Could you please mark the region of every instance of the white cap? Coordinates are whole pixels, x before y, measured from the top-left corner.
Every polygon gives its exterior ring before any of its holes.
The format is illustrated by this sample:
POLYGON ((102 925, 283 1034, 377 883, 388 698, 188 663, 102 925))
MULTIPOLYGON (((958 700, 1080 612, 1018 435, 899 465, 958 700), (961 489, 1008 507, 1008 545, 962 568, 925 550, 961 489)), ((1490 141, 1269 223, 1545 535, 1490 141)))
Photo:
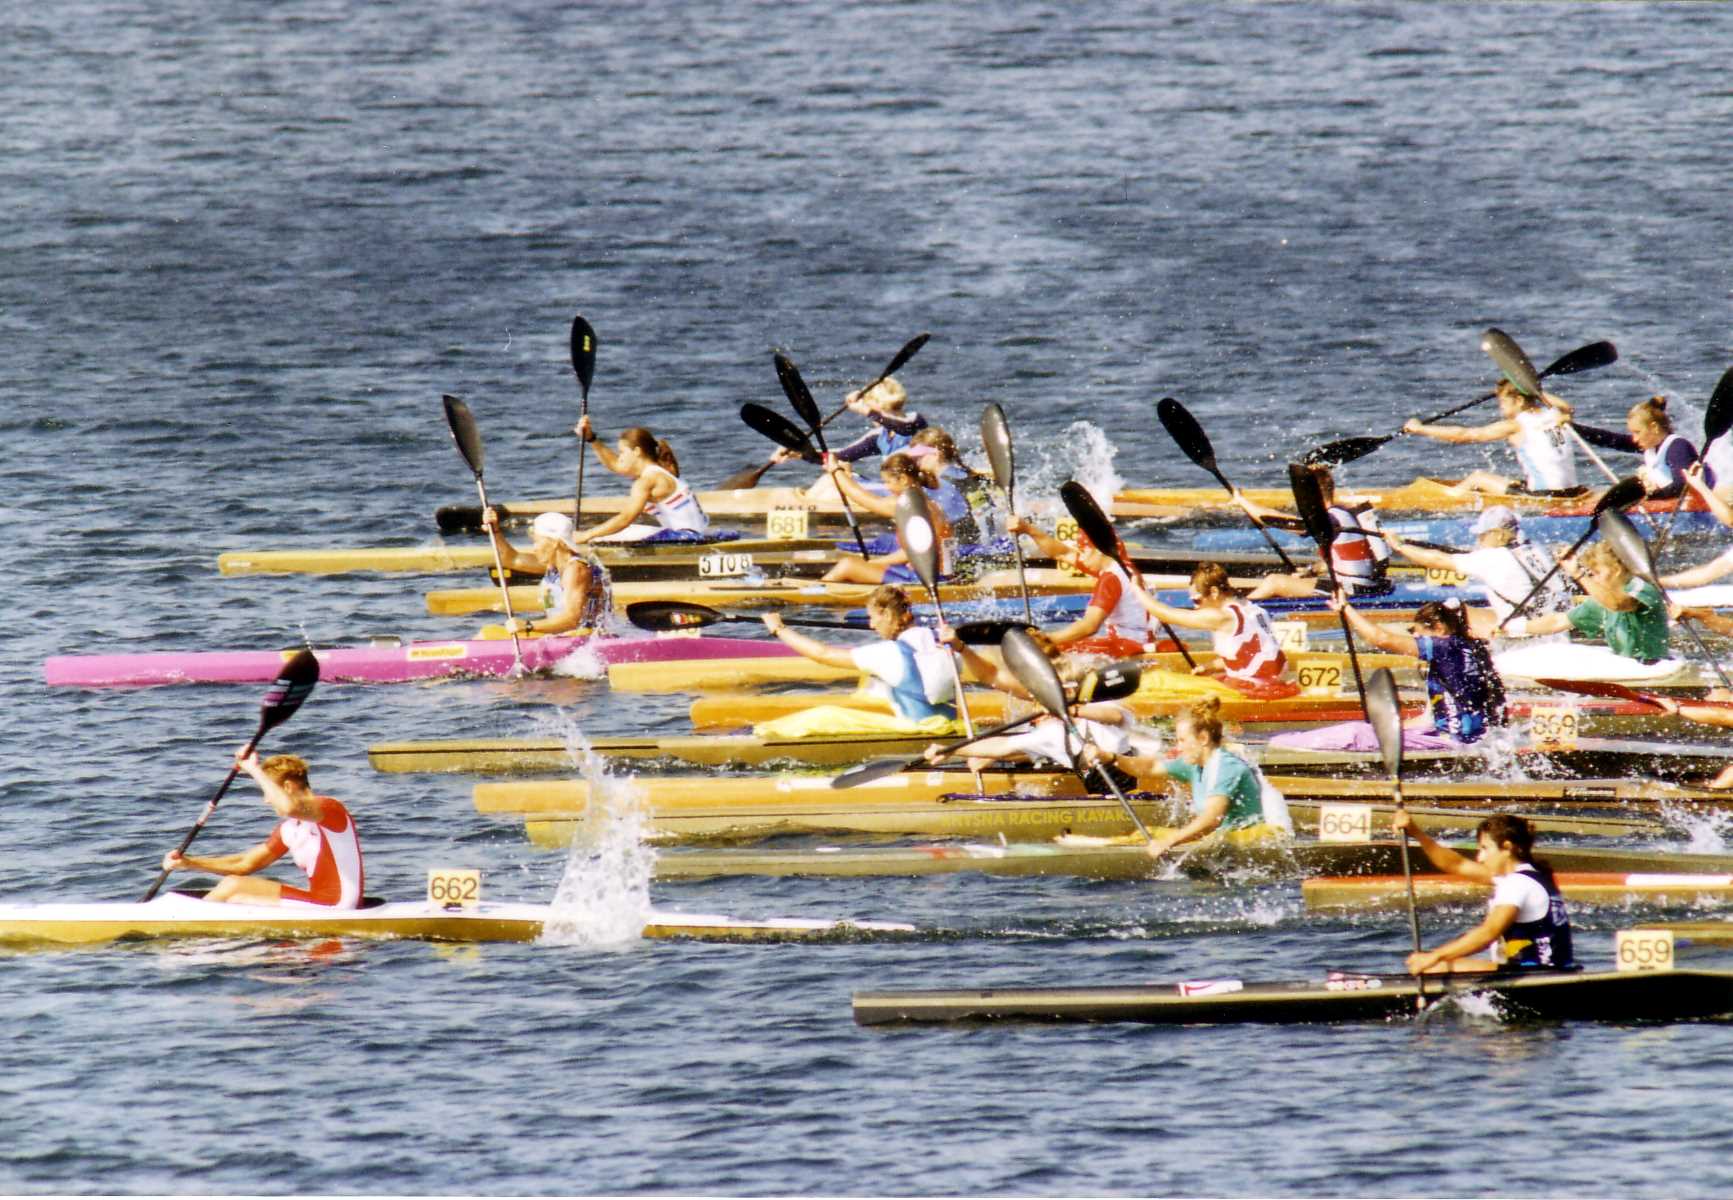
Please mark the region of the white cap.
POLYGON ((1479 514, 1472 527, 1472 533, 1478 535, 1497 529, 1520 530, 1519 521, 1513 510, 1506 506, 1498 505, 1487 508, 1479 514))
POLYGON ((579 548, 574 540, 575 528, 572 519, 560 513, 551 511, 538 514, 532 524, 532 533, 561 543, 575 550, 579 548))

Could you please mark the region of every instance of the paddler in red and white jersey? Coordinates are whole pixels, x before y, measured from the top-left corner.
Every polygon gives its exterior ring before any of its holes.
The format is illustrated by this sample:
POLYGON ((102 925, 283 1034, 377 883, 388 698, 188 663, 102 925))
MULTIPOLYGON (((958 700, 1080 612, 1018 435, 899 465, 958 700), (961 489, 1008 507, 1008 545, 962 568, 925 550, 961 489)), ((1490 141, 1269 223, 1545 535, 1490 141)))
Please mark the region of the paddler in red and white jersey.
POLYGON ((709 520, 689 486, 679 477, 679 463, 670 445, 643 427, 626 428, 612 450, 596 435, 586 414, 573 431, 594 449, 599 460, 609 470, 635 481, 619 514, 574 536, 579 544, 603 539, 656 542, 702 541, 709 532, 709 520), (656 519, 660 528, 641 536, 631 528, 641 515, 656 519))
MULTIPOLYGON (((1338 581, 1351 596, 1363 597, 1383 594, 1393 587, 1386 571, 1391 552, 1371 510, 1351 508, 1337 500, 1334 478, 1328 467, 1317 464, 1311 468, 1336 535, 1330 545, 1330 564, 1338 581)), ((1264 577, 1246 597, 1252 601, 1274 598, 1302 598, 1314 594, 1325 569, 1321 556, 1317 564, 1294 574, 1272 574, 1264 577)), ((1255 503, 1235 487, 1232 498, 1247 513, 1277 527, 1305 532, 1305 522, 1299 517, 1255 503)))
POLYGON ((1042 531, 1025 518, 1014 515, 1008 522, 1009 533, 1027 535, 1042 552, 1096 580, 1082 616, 1068 626, 1048 632, 1054 644, 1063 650, 1093 652, 1116 658, 1134 657, 1154 651, 1149 625, 1149 617, 1131 581, 1131 571, 1114 554, 1123 552, 1122 544, 1105 550, 1096 547, 1080 529, 1074 546, 1042 531))
POLYGON ((307 762, 295 755, 276 755, 261 762, 256 753, 244 750, 236 755, 236 764, 259 785, 265 802, 281 820, 266 841, 238 854, 206 858, 171 851, 164 856, 161 869, 205 872, 224 876, 205 898, 212 901, 267 905, 300 904, 349 909, 360 907, 364 885, 362 853, 354 822, 344 805, 332 797, 315 794, 309 785, 307 762), (287 854, 308 877, 306 888, 257 877, 256 873, 287 854))
POLYGON ((592 633, 605 627, 611 613, 610 577, 604 565, 576 540, 573 522, 562 513, 550 512, 539 513, 532 524, 532 547, 528 552, 514 547, 500 532, 497 511, 490 507, 483 513, 483 524, 506 570, 527 573, 541 572, 545 606, 542 618, 515 617, 507 630, 530 636, 592 633))
POLYGON ((1170 606, 1152 597, 1137 574, 1131 576, 1134 592, 1150 615, 1170 625, 1209 631, 1216 659, 1195 668, 1195 674, 1217 678, 1245 695, 1261 699, 1283 699, 1299 694, 1300 688, 1292 678, 1288 662, 1267 611, 1246 599, 1230 582, 1226 569, 1218 563, 1200 563, 1194 570, 1189 587, 1192 608, 1170 606))

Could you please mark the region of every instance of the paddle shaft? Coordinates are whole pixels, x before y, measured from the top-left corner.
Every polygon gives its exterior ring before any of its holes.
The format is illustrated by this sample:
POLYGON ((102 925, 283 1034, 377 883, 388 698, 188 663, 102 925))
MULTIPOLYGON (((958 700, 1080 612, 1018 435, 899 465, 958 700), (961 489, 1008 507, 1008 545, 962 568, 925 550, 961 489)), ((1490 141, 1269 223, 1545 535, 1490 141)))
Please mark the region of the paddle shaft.
MULTIPOLYGON (((241 770, 238 759, 194 824, 176 848, 175 854, 184 854, 200 833, 241 770)), ((168 869, 163 869, 143 897, 141 902, 151 902, 171 873, 168 869)), ((262 716, 259 727, 239 757, 244 758, 252 753, 266 731, 266 721, 262 716)))
MULTIPOLYGON (((954 692, 958 714, 963 720, 965 731, 972 740, 975 736, 975 730, 966 699, 964 686, 956 654, 950 647, 945 646, 947 657, 953 679, 954 692)), ((944 626, 945 620, 936 581, 925 581, 939 624, 944 626)), ((985 790, 979 770, 971 770, 978 792, 985 790)))
MULTIPOLYGON (((515 619, 510 594, 509 577, 504 567, 497 540, 499 536, 497 524, 489 540, 501 589, 503 609, 506 619, 506 627, 510 635, 514 650, 515 669, 521 673, 523 667, 521 643, 515 625, 515 619)), ((479 501, 485 514, 489 506, 482 471, 476 470, 474 475, 479 501)))
POLYGON ((1595 522, 1591 520, 1589 527, 1552 566, 1550 570, 1537 581, 1531 590, 1494 629, 1494 636, 1502 633, 1507 623, 1526 609, 1529 603, 1538 595, 1562 568, 1564 559, 1573 557, 1596 532, 1595 522))
MULTIPOLYGON (((1095 766, 1096 772, 1120 804, 1146 844, 1153 841, 1150 833, 1113 777, 1107 765, 1098 762, 1095 766)), ((1067 712, 1063 708, 1055 714, 1063 722, 1067 738, 1076 742, 1079 747, 1085 744, 1081 734, 1067 712)), ((1087 778, 1073 759, 1072 766, 1073 773, 1087 786, 1087 778)), ((1069 741, 1067 747, 1069 753, 1069 741)))
MULTIPOLYGON (((1247 511, 1246 516, 1258 530, 1266 542, 1277 554, 1287 571, 1294 571, 1296 567, 1261 519, 1247 511)), ((1204 465, 1230 495, 1234 493, 1233 486, 1216 466, 1213 457, 1204 465)))
MULTIPOLYGON (((1020 590, 1026 621, 1032 628, 1035 624, 1032 611, 1030 590, 1027 582, 1025 558, 1021 546, 1021 534, 1013 531, 1012 538, 1017 566, 1020 590)), ((1006 501, 1006 511, 1015 519, 1013 484, 1007 482, 1003 488, 1006 501)))
MULTIPOLYGON (((845 515, 863 559, 868 557, 863 535, 856 515, 842 487, 838 483, 837 493, 844 509, 845 515)), ((811 432, 817 440, 821 454, 828 457, 829 453, 823 431, 824 421, 811 426, 811 432)))

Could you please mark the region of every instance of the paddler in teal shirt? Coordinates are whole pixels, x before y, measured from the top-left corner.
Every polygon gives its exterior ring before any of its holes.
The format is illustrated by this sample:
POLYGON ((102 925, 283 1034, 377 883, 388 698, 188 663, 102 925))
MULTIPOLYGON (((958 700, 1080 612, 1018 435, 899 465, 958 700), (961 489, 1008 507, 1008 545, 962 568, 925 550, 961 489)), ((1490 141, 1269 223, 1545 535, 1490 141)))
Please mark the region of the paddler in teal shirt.
POLYGON ((1563 561, 1563 570, 1587 592, 1587 597, 1567 612, 1508 621, 1504 632, 1513 637, 1528 637, 1573 630, 1589 638, 1600 638, 1613 653, 1649 664, 1669 657, 1670 631, 1664 596, 1655 586, 1631 575, 1609 544, 1597 543, 1584 554, 1579 567, 1568 558, 1563 561))

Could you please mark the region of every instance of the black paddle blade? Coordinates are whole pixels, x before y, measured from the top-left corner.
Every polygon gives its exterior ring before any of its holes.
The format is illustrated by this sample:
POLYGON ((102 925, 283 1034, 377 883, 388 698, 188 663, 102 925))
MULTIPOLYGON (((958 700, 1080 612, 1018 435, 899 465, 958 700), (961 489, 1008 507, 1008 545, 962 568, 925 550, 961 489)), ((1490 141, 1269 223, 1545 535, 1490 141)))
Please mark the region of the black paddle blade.
POLYGON ((478 479, 482 477, 484 468, 484 449, 473 416, 468 407, 460 398, 443 394, 442 399, 449 428, 459 451, 472 472, 478 479))
POLYGON ((574 318, 570 336, 570 354, 572 366, 578 381, 582 395, 586 402, 595 371, 597 340, 594 330, 580 314, 574 318))
POLYGON ((778 413, 755 403, 748 402, 741 407, 740 416, 746 424, 773 441, 786 448, 794 451, 809 463, 818 464, 822 462, 809 437, 785 417, 778 413))
POLYGON ((1403 754, 1402 719, 1396 685, 1391 671, 1387 668, 1380 668, 1371 674, 1366 684, 1365 699, 1368 715, 1377 737, 1386 769, 1393 780, 1400 780, 1403 754))
POLYGON ((1704 423, 1705 429, 1704 449, 1707 450, 1708 444, 1725 435, 1733 425, 1733 368, 1729 368, 1720 379, 1707 404, 1704 423))
POLYGON ((302 649, 294 654, 286 663, 261 702, 260 730, 261 734, 286 721, 302 704, 312 692, 320 677, 319 663, 312 650, 302 649))
POLYGON ((1583 371, 1602 368, 1616 362, 1619 354, 1611 341, 1600 341, 1579 348, 1562 356, 1540 372, 1540 378, 1578 373, 1583 371))
POLYGON ((1527 396, 1538 397, 1542 393, 1539 378, 1530 360, 1512 338, 1496 328, 1489 328, 1482 337, 1480 348, 1491 357, 1502 373, 1517 389, 1527 396))
POLYGON ((1650 582, 1654 581, 1654 564, 1649 547, 1625 514, 1609 508, 1598 515, 1597 524, 1602 537, 1612 548, 1619 560, 1632 575, 1650 582))
POLYGON ((657 632, 702 628, 726 619, 726 614, 704 605, 673 601, 641 601, 628 604, 625 610, 628 621, 639 628, 657 632))
POLYGON ((893 358, 878 378, 863 391, 869 390, 899 370, 911 360, 930 339, 930 333, 923 332, 905 344, 893 358))
POLYGON ((1079 684, 1076 702, 1083 704, 1091 702, 1121 699, 1135 693, 1140 686, 1142 665, 1138 660, 1120 660, 1090 671, 1079 684))
POLYGON ((898 497, 895 506, 894 519, 900 542, 909 559, 910 565, 927 589, 935 589, 939 578, 939 547, 929 502, 922 487, 911 487, 898 497))
POLYGON ((1634 476, 1623 478, 1612 486, 1596 501, 1593 511, 1597 518, 1601 513, 1613 510, 1621 510, 1642 499, 1646 493, 1641 480, 1634 476))
POLYGON ((1157 417, 1164 428, 1186 456, 1195 464, 1212 473, 1217 471, 1216 457, 1211 442, 1200 424, 1179 401, 1169 397, 1157 401, 1157 417))
POLYGON ((1336 532, 1323 496, 1322 485, 1317 468, 1301 464, 1290 464, 1288 468, 1291 488, 1298 512, 1311 538, 1326 552, 1335 538, 1336 532))
POLYGON ((1015 481, 1015 465, 1010 432, 1005 414, 997 403, 986 405, 980 420, 980 430, 982 441, 995 481, 1010 497, 1014 489, 1015 481))
POLYGON ((1069 513, 1077 523, 1080 532, 1101 552, 1114 559, 1123 561, 1123 548, 1117 533, 1109 519, 1086 488, 1073 479, 1061 485, 1060 495, 1069 513))
POLYGON ((1001 643, 1001 652, 1004 662, 1036 701, 1053 714, 1063 716, 1066 706, 1063 685, 1052 663, 1024 629, 1012 629, 1007 632, 1001 643))
POLYGON ((999 646, 1005 634, 1012 629, 1028 629, 1028 623, 1022 620, 1000 619, 985 619, 961 624, 955 627, 955 632, 965 644, 973 646, 999 646))
POLYGON ((719 490, 729 490, 750 489, 756 487, 762 478, 774 464, 769 462, 755 467, 747 468, 727 478, 718 485, 719 490))
POLYGON ((1350 463, 1366 456, 1389 442, 1394 435, 1362 436, 1342 439, 1313 448, 1305 454, 1302 460, 1303 465, 1317 465, 1336 466, 1350 463))
POLYGON ((815 435, 822 439, 821 426, 822 416, 814 399, 794 363, 785 355, 779 353, 774 356, 775 369, 783 391, 797 415, 815 435))

